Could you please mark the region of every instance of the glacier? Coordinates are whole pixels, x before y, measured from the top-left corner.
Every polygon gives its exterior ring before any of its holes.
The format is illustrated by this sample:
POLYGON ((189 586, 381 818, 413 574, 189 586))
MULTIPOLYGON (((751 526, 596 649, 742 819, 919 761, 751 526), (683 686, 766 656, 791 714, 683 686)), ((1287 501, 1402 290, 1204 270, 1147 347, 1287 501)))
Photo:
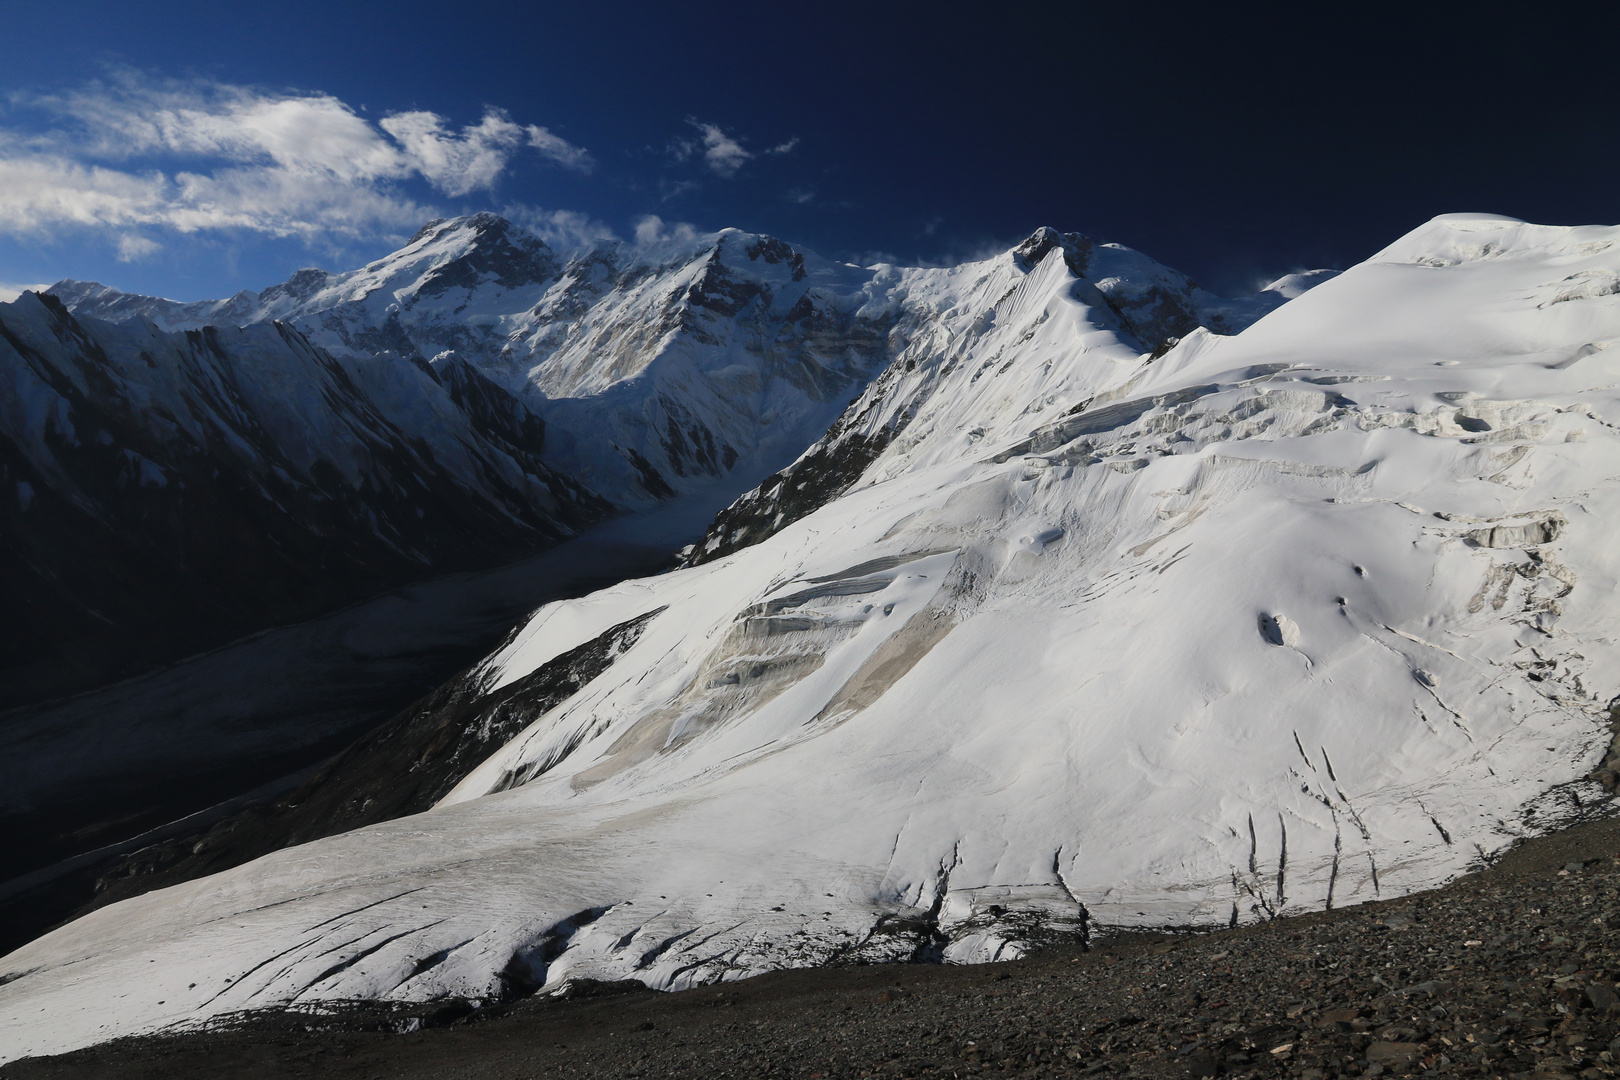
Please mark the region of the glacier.
POLYGON ((801 455, 724 511, 679 569, 544 606, 457 685, 464 705, 503 701, 591 642, 609 642, 585 683, 502 736, 430 809, 279 851, 231 870, 100 909, 0 959, 0 1055, 31 1056, 264 1006, 356 999, 504 998, 591 976, 676 988, 790 966, 892 960, 991 961, 1099 931, 1231 925, 1426 889, 1481 864, 1515 840, 1610 806, 1620 672, 1614 605, 1620 362, 1620 228, 1545 226, 1474 214, 1437 217, 1338 277, 1281 282, 1254 322, 1213 333, 1215 303, 1192 307, 1199 329, 1175 314, 1170 290, 1110 286, 1085 238, 1045 231, 1000 257, 946 270, 874 269, 864 287, 903 297, 893 353, 801 455))

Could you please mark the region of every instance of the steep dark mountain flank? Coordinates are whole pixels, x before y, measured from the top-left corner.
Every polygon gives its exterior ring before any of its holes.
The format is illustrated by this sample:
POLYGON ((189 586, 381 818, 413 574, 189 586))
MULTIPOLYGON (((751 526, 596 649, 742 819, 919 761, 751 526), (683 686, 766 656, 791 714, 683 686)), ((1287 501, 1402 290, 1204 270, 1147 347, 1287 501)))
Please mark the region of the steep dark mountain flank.
POLYGON ((452 354, 431 364, 388 356, 342 363, 284 324, 161 333, 147 324, 114 325, 75 318, 54 297, 29 295, 0 309, 0 373, 9 403, 0 410, 0 560, 7 586, 0 601, 0 708, 80 691, 277 624, 299 621, 397 585, 436 574, 492 566, 544 549, 609 512, 609 505, 543 462, 544 425, 514 398, 452 354))

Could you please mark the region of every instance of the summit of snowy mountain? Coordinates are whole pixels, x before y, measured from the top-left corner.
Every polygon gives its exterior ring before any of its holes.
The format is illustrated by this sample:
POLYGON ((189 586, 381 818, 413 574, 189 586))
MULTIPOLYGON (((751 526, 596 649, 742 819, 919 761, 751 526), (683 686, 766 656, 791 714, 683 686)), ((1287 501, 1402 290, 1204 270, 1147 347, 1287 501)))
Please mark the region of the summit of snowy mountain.
POLYGON ((1267 284, 1260 292, 1274 294, 1284 300, 1293 299, 1336 275, 1337 271, 1319 270, 1292 273, 1279 278, 1267 284))
POLYGON ((362 827, 99 910, 11 954, 0 967, 0 1016, 53 1015, 49 1030, 21 1018, 0 1030, 12 1054, 45 1052, 273 1003, 506 997, 586 976, 677 988, 795 965, 906 959, 993 960, 1103 928, 1229 925, 1404 893, 1449 879, 1509 844, 1599 805, 1619 766, 1608 703, 1620 692, 1615 473, 1619 466, 1620 229, 1548 227, 1470 216, 1435 220, 1230 337, 1178 323, 1178 310, 1209 311, 1200 289, 1128 251, 1045 231, 1001 257, 941 270, 823 265, 730 233, 642 285, 678 299, 663 327, 675 356, 702 372, 699 332, 792 324, 800 287, 823 317, 883 328, 888 358, 819 440, 724 513, 681 569, 543 607, 496 651, 276 812, 295 819, 305 805, 362 827), (376 798, 409 817, 365 816, 376 798))

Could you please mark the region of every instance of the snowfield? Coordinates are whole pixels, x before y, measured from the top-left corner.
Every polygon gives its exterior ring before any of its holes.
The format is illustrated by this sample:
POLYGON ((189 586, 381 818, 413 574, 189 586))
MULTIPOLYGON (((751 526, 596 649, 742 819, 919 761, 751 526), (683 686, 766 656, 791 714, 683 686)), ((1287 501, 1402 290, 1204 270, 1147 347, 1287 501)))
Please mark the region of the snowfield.
POLYGON ((795 965, 922 958, 971 963, 1013 957, 1045 937, 1110 927, 1228 925, 1405 893, 1442 883, 1521 837, 1585 811, 1607 793, 1587 777, 1611 741, 1608 702, 1620 692, 1620 545, 1620 347, 1620 229, 1543 227, 1490 216, 1441 217, 1229 338, 1196 330, 1155 360, 1122 320, 1129 317, 1055 240, 945 273, 885 269, 938 318, 911 339, 838 424, 889 435, 848 491, 758 543, 691 567, 542 608, 479 672, 492 691, 626 622, 645 621, 606 671, 493 754, 432 811, 282 851, 231 871, 98 910, 0 960, 0 1059, 46 1053, 264 1005, 352 998, 495 997, 585 976, 674 988, 795 965))

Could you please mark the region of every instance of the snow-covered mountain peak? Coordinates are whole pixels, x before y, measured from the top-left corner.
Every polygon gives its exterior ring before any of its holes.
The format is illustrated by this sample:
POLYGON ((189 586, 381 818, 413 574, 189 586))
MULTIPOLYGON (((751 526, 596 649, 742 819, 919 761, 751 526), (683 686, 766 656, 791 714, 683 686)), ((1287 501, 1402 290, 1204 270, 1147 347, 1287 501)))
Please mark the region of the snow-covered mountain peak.
POLYGON ((457 287, 471 290, 490 282, 506 290, 539 284, 554 277, 560 265, 554 252, 538 237, 494 213, 483 213, 441 221, 420 231, 410 245, 384 261, 414 266, 427 262, 428 267, 416 292, 420 295, 436 295, 457 287))
POLYGON ((804 263, 805 255, 783 240, 768 235, 751 233, 735 228, 726 228, 718 234, 715 246, 716 258, 735 261, 738 253, 751 262, 762 261, 768 265, 787 264, 793 280, 803 280, 805 274, 804 263))
POLYGON ((1095 246, 1090 239, 1077 232, 1064 233, 1049 226, 1042 226, 1014 248, 1009 253, 1023 270, 1032 270, 1054 249, 1061 249, 1064 257, 1077 277, 1086 275, 1091 249, 1095 246))
POLYGON ((1501 258, 1536 259, 1551 256, 1576 260, 1602 251, 1615 242, 1612 228, 1603 226, 1564 226, 1532 224, 1513 218, 1487 214, 1446 214, 1434 218, 1411 231, 1372 257, 1369 262, 1418 264, 1438 270, 1481 260, 1501 258))
POLYGON ((1318 285, 1337 275, 1337 271, 1322 269, 1287 274, 1265 285, 1260 291, 1264 293, 1273 293, 1285 299, 1294 299, 1318 285))
POLYGON ((114 323, 143 319, 166 331, 200 328, 205 325, 238 326, 262 320, 264 314, 259 293, 244 289, 225 299, 187 302, 127 293, 101 283, 64 279, 51 286, 46 292, 62 301, 70 310, 114 323))
MULTIPOLYGON (((262 294, 260 318, 294 319, 342 305, 366 302, 381 317, 425 305, 424 309, 462 311, 478 292, 485 305, 516 290, 532 293, 557 275, 559 259, 543 241, 496 214, 481 213, 471 216, 434 221, 423 227, 405 247, 356 271, 333 275, 316 270, 300 270, 289 281, 262 294)), ((514 298, 506 306, 522 302, 514 298)))
POLYGON ((598 488, 623 497, 637 489, 656 494, 729 473, 738 461, 779 466, 819 434, 865 380, 887 360, 889 310, 863 310, 870 271, 833 262, 769 236, 730 229, 691 241, 599 246, 575 256, 531 311, 516 319, 494 362, 543 397, 559 455, 598 488))
POLYGON ((1059 249, 1071 271, 1094 285, 1145 351, 1161 350, 1200 325, 1225 335, 1237 333, 1276 307, 1335 275, 1335 270, 1316 270, 1287 275, 1250 296, 1231 298, 1215 295, 1187 275, 1120 243, 1097 243, 1077 231, 1065 233, 1045 225, 1009 252, 1016 266, 1031 271, 1052 250, 1059 249))
MULTIPOLYGON (((308 267, 295 271, 285 282, 271 287, 258 295, 261 302, 272 303, 284 297, 293 304, 304 302, 317 293, 330 282, 332 275, 323 269, 314 267, 308 267)), ((236 295, 245 299, 254 295, 244 290, 236 295)))

